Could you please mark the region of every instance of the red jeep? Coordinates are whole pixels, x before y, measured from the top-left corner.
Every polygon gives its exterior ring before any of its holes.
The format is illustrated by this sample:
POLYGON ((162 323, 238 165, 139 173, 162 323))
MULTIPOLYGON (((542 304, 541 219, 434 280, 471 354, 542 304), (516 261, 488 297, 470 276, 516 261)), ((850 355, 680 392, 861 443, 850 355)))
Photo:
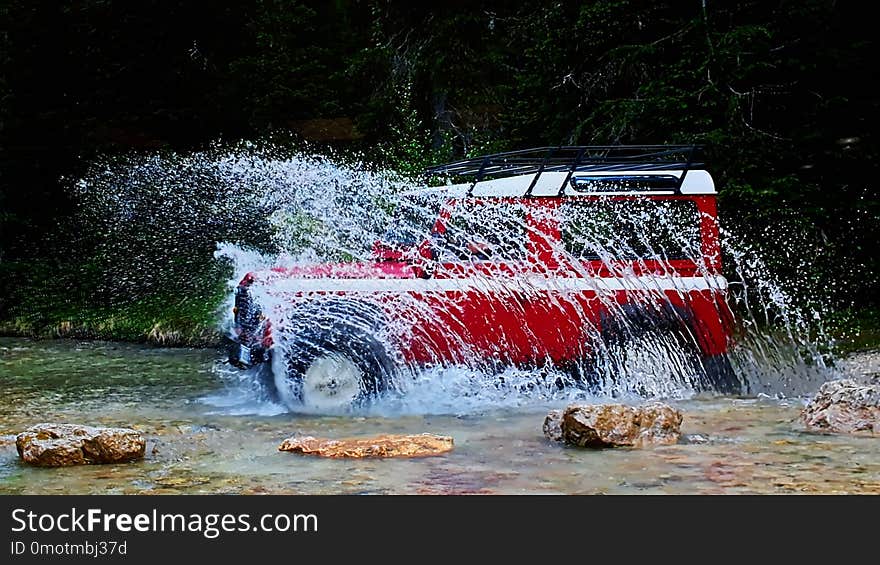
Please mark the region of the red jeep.
POLYGON ((685 352, 691 361, 688 378, 694 389, 738 393, 743 387, 727 360, 733 317, 726 301, 727 283, 722 275, 715 188, 711 176, 695 158, 694 146, 650 146, 570 147, 562 146, 490 155, 433 168, 427 173, 465 182, 413 191, 400 200, 397 224, 373 248, 373 261, 278 268, 246 274, 236 290, 230 362, 241 369, 268 362, 275 385, 283 399, 321 409, 333 409, 358 403, 395 387, 395 380, 409 369, 454 364, 489 366, 551 366, 587 386, 600 378, 597 364, 612 348, 641 347, 650 336, 660 336, 685 352), (413 220, 432 208, 437 211, 420 231, 413 220))

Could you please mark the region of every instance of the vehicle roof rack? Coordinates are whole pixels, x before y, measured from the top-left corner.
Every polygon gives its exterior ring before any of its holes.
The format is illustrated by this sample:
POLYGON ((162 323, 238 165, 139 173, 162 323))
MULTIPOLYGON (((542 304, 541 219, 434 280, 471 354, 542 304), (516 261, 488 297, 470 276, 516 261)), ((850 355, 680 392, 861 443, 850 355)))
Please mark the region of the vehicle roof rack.
POLYGON ((535 175, 523 196, 530 196, 541 175, 546 172, 563 172, 567 174, 556 195, 562 196, 573 173, 585 171, 597 172, 624 171, 681 170, 677 187, 673 187, 674 193, 679 194, 688 170, 704 167, 704 163, 695 157, 702 147, 697 145, 621 145, 599 146, 561 146, 540 147, 482 156, 428 168, 424 173, 429 176, 441 176, 464 179, 472 183, 466 194, 471 195, 475 186, 481 181, 531 174, 535 175))

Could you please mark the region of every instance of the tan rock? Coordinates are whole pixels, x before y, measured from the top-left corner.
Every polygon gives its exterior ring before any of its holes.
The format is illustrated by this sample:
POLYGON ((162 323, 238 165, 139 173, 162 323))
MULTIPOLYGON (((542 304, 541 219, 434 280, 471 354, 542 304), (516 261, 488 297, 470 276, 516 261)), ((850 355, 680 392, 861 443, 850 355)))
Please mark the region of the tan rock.
POLYGON ((125 428, 101 428, 71 424, 42 423, 31 427, 16 437, 16 445, 19 455, 24 462, 35 466, 56 467, 77 465, 126 462, 144 458, 146 443, 140 432, 125 428))
POLYGON ((428 434, 418 434, 416 435, 382 435, 368 438, 322 439, 309 436, 288 438, 279 446, 278 450, 334 458, 395 457, 415 457, 437 455, 450 451, 453 447, 453 441, 451 437, 428 434))
POLYGON ((566 408, 562 415, 561 428, 563 441, 574 446, 597 448, 623 446, 642 447, 650 445, 665 445, 677 443, 680 437, 680 430, 682 415, 679 411, 665 404, 654 403, 645 406, 637 407, 618 404, 592 405, 573 405, 566 408))
POLYGON ((825 382, 816 395, 800 413, 801 420, 810 431, 845 433, 867 433, 880 436, 880 385, 861 385, 850 379, 825 382))
POLYGON ((563 411, 561 410, 553 410, 546 415, 543 425, 543 431, 545 436, 552 441, 559 442, 564 440, 561 426, 563 411))

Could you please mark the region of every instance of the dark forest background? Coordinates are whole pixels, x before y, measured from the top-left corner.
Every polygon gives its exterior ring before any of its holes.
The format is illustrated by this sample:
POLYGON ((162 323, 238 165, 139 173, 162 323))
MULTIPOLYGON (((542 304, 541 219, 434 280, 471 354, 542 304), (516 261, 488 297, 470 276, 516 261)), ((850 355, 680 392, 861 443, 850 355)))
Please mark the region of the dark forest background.
MULTIPOLYGON (((756 0, 449 2, 433 5, 375 0, 316 2, 254 0, 211 2, 92 0, 77 1, 2 0, 0 7, 0 314, 3 332, 45 335, 84 335, 115 338, 199 342, 223 288, 211 282, 184 289, 190 295, 170 309, 163 295, 104 298, 94 288, 108 283, 92 265, 92 240, 73 219, 69 180, 83 174, 95 157, 140 152, 199 150, 216 140, 260 139, 273 135, 289 144, 309 143, 310 150, 357 151, 380 164, 410 173, 438 161, 496 151, 555 144, 702 143, 719 187, 724 220, 764 255, 780 275, 805 279, 842 329, 877 323, 880 224, 876 191, 878 99, 876 23, 857 2, 756 0)), ((210 233, 201 252, 210 261, 210 233)))

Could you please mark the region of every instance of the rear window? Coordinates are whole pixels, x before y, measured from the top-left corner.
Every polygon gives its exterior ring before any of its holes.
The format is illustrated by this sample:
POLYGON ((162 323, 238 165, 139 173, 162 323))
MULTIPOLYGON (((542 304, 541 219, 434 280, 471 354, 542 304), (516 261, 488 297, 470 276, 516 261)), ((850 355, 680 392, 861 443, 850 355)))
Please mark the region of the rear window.
POLYGON ((472 201, 465 200, 457 202, 446 225, 446 231, 440 243, 441 260, 453 261, 468 260, 519 260, 526 257, 527 251, 526 211, 523 203, 503 201, 472 201))
POLYGON ((670 200, 628 199, 618 200, 600 198, 590 199, 567 200, 559 206, 559 217, 562 239, 566 252, 575 257, 588 260, 623 259, 692 259, 696 261, 700 258, 700 218, 696 203, 690 200, 670 200))

